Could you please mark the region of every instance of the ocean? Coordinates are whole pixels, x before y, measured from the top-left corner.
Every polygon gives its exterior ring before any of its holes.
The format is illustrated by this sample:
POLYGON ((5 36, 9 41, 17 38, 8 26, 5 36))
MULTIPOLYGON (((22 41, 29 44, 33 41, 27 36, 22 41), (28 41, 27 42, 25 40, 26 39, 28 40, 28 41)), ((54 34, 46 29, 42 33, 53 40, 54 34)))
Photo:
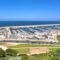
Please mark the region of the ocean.
POLYGON ((35 25, 48 24, 60 24, 60 21, 0 21, 0 26, 18 26, 31 25, 35 25))

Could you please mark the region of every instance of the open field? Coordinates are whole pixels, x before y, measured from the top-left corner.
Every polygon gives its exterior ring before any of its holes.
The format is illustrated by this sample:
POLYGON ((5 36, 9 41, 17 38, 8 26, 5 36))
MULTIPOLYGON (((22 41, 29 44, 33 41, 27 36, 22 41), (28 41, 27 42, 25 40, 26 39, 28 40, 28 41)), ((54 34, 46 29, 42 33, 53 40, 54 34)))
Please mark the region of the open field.
POLYGON ((35 48, 48 47, 50 49, 52 49, 52 51, 56 51, 55 50, 60 48, 60 46, 58 45, 46 45, 34 44, 20 44, 15 46, 10 46, 7 48, 11 48, 16 50, 20 52, 19 53, 23 54, 27 54, 30 48, 35 48))
MULTIPOLYGON (((46 48, 50 50, 50 52, 47 53, 41 53, 41 54, 33 54, 33 55, 29 55, 29 58, 27 60, 55 60, 55 59, 52 58, 52 55, 55 54, 57 52, 57 50, 60 50, 60 45, 46 45, 45 43, 43 46, 42 44, 18 44, 18 45, 8 46, 6 45, 9 48, 13 49, 19 52, 19 54, 28 54, 31 51, 32 48, 34 51, 38 51, 36 52, 37 53, 39 52, 40 53, 42 50, 44 50, 44 48, 46 48), (39 52, 39 50, 41 51, 39 52), (37 50, 34 50, 37 49, 37 50), (42 49, 41 48, 42 48, 42 49)), ((60 60, 60 57, 59 60, 60 60)), ((5 45, 6 43, 4 45, 5 45)), ((45 49, 45 50, 47 50, 45 49)), ((58 56, 57 56, 58 57, 58 56)), ((55 57, 54 57, 55 58, 55 57)), ((56 60, 57 60, 57 59, 56 60)))
MULTIPOLYGON (((31 48, 41 48, 41 47, 45 48, 46 47, 51 50, 52 54, 56 53, 56 51, 60 49, 60 46, 58 45, 46 45, 34 44, 21 44, 14 46, 10 46, 8 47, 16 50, 21 54, 27 54, 31 48)), ((54 59, 50 57, 52 56, 51 53, 41 53, 43 54, 32 55, 31 54, 27 60, 52 60, 54 59)), ((58 59, 60 60, 60 58, 58 59)))

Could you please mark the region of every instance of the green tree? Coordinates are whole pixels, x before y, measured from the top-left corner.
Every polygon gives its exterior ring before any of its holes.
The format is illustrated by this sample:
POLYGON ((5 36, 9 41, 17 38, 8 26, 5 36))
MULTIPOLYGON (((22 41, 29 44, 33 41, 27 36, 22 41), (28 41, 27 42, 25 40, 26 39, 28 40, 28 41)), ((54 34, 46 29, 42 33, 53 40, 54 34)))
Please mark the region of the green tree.
POLYGON ((26 60, 30 57, 29 56, 25 54, 21 54, 20 56, 22 56, 22 60, 26 60))
POLYGON ((53 56, 51 60, 60 60, 59 58, 60 56, 60 49, 57 49, 55 53, 54 52, 53 56))
POLYGON ((0 57, 5 57, 5 52, 1 47, 0 50, 0 57))
POLYGON ((55 55, 60 57, 60 49, 56 50, 56 51, 55 55))
POLYGON ((55 55, 50 59, 53 60, 59 60, 59 57, 55 55))
POLYGON ((9 56, 17 56, 17 52, 18 53, 16 50, 12 49, 7 49, 6 51, 6 55, 9 56))

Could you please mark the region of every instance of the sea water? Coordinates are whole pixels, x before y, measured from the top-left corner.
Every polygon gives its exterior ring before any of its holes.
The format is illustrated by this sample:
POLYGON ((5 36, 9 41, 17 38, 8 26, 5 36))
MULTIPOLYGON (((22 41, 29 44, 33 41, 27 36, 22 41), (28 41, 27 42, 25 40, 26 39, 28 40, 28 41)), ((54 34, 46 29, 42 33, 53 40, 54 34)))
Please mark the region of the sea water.
POLYGON ((15 26, 28 25, 35 25, 48 24, 60 24, 60 21, 0 21, 0 26, 15 26))

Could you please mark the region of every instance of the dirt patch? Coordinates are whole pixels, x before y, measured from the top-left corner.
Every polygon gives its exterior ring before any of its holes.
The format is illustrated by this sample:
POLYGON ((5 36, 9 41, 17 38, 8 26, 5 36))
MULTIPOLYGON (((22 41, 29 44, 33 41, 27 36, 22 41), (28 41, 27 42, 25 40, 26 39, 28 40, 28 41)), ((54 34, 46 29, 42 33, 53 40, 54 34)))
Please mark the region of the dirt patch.
POLYGON ((3 45, 0 45, 0 49, 1 47, 4 51, 5 49, 6 51, 7 47, 3 45))
POLYGON ((4 45, 8 47, 9 46, 14 46, 18 44, 16 43, 5 43, 4 45))
POLYGON ((27 55, 39 54, 45 53, 49 53, 50 51, 51 50, 47 47, 40 47, 38 48, 31 48, 29 49, 29 53, 27 55))

